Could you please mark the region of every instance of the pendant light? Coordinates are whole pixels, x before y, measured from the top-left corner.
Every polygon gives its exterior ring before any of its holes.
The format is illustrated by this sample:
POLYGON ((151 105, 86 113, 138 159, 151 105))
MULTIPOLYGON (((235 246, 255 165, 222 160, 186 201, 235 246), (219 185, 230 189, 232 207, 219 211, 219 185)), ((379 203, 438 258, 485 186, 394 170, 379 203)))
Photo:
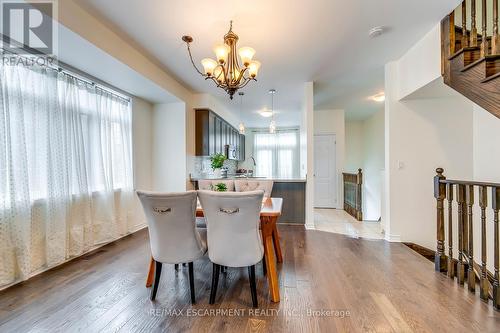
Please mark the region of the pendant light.
POLYGON ((242 120, 242 101, 244 94, 244 92, 239 92, 240 100, 240 112, 239 117, 240 115, 239 133, 243 135, 245 134, 245 126, 242 120))
POLYGON ((276 90, 274 89, 270 89, 269 92, 271 95, 272 102, 271 105, 271 121, 269 127, 269 133, 274 134, 276 131, 276 124, 274 118, 274 95, 276 92, 276 90))

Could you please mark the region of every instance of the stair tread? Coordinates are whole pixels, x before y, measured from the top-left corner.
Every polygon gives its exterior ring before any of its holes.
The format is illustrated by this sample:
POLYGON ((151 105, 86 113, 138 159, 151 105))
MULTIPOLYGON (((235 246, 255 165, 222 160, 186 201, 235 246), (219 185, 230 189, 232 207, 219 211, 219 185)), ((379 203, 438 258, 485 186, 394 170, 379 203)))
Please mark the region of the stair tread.
POLYGON ((485 83, 490 81, 494 79, 500 78, 500 72, 498 73, 497 73, 486 78, 481 81, 481 83, 485 83))
POLYGON ((467 47, 459 50, 449 57, 448 60, 451 60, 455 58, 461 54, 468 51, 475 51, 480 50, 480 47, 467 47))
POLYGON ((465 72, 470 69, 474 67, 484 61, 490 61, 500 59, 500 55, 486 55, 486 56, 481 58, 466 66, 461 70, 461 72, 465 72))

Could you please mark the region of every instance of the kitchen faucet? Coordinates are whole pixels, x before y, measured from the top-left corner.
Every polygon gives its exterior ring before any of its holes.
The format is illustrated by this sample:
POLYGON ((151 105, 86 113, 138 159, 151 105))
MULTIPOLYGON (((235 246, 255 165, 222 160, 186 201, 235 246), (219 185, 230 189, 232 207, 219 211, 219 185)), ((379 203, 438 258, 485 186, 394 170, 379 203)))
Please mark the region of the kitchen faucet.
MULTIPOLYGON (((251 160, 252 159, 254 167, 255 170, 256 168, 256 162, 253 156, 250 156, 251 160)), ((249 177, 249 173, 247 169, 246 177, 248 178, 249 177)))

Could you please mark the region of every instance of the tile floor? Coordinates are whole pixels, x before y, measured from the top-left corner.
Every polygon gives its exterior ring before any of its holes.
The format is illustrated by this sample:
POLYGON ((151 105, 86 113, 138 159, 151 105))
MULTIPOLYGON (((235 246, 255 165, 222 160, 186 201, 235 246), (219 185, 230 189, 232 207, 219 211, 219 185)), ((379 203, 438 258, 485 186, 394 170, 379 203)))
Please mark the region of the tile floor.
POLYGON ((377 239, 384 239, 384 234, 380 222, 364 221, 358 221, 344 211, 345 210, 334 209, 315 209, 315 213, 314 217, 315 221, 315 229, 317 230, 341 234, 356 238, 377 239))

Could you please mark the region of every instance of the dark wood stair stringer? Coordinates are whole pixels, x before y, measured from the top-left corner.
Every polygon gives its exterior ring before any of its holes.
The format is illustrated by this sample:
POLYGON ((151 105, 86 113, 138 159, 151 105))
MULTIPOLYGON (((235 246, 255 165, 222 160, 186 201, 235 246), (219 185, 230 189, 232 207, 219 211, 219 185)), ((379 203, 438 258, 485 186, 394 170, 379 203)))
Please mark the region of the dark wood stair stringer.
MULTIPOLYGON (((456 37, 454 42, 454 48, 450 47, 453 42, 449 32, 452 28, 451 24, 453 20, 448 16, 441 21, 442 35, 442 74, 444 79, 444 83, 460 93, 500 119, 500 55, 488 55, 481 58, 481 48, 480 46, 457 49, 461 44, 462 29, 455 26, 456 37), (458 50, 452 54, 449 53, 453 49, 458 50)), ((478 36, 479 44, 482 39, 481 35, 478 36)), ((488 53, 491 49, 489 44, 488 53)), ((466 31, 468 37, 470 32, 466 31)))

